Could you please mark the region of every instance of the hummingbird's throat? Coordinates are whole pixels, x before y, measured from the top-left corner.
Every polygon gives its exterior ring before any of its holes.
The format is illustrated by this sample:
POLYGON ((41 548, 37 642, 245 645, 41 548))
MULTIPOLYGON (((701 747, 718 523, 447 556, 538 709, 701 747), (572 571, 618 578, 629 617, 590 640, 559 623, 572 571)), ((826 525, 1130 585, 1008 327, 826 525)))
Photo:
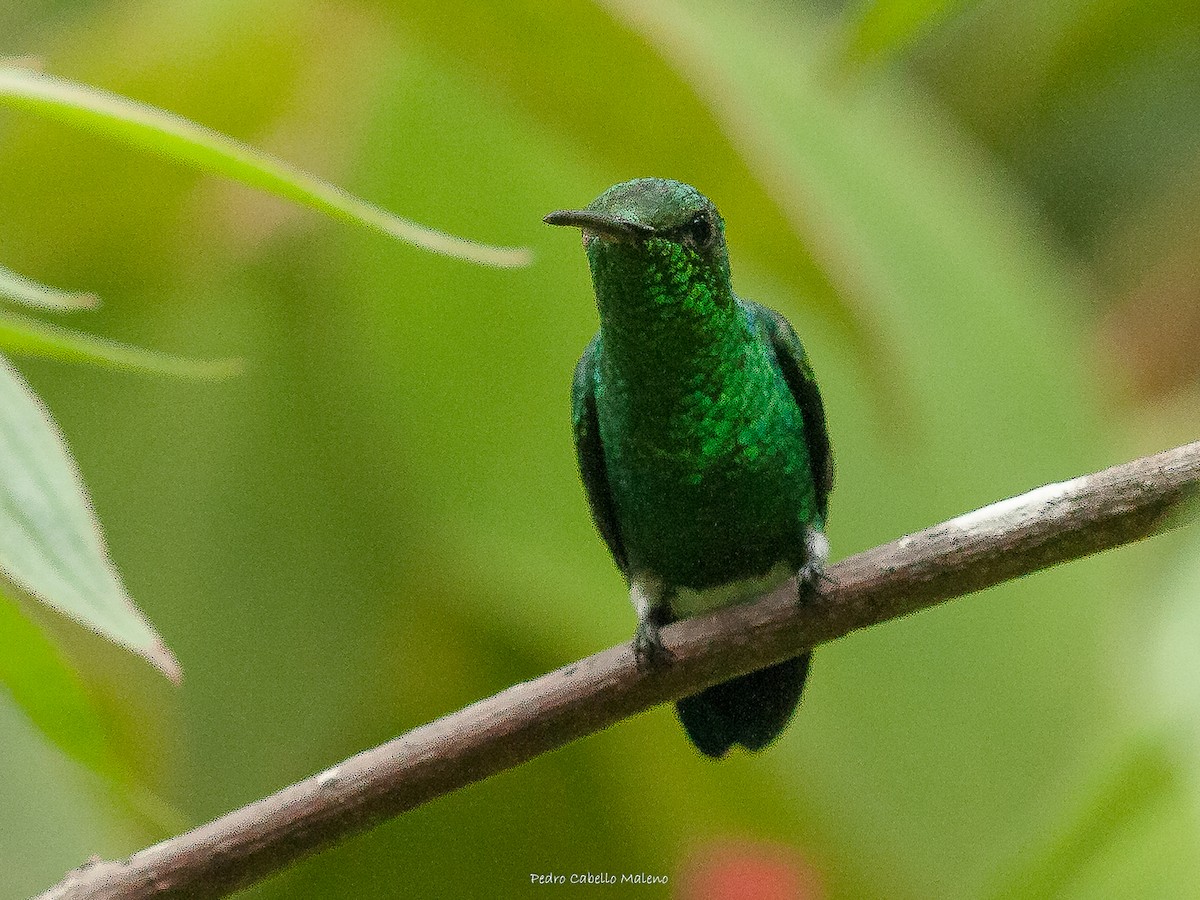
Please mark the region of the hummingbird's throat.
POLYGON ((677 319, 713 319, 713 325, 732 316, 735 307, 727 269, 712 265, 693 248, 665 238, 617 243, 606 237, 592 236, 585 245, 601 315, 614 314, 623 317, 677 319))

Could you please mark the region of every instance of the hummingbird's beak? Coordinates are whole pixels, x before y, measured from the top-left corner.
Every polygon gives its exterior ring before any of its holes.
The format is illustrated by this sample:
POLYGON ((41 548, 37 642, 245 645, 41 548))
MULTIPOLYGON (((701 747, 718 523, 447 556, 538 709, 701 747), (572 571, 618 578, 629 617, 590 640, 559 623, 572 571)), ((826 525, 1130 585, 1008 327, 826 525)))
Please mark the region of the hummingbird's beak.
POLYGON ((545 216, 544 221, 549 225, 577 227, 588 233, 597 234, 617 239, 646 238, 654 234, 655 229, 651 226, 599 212, 587 210, 557 210, 545 216))

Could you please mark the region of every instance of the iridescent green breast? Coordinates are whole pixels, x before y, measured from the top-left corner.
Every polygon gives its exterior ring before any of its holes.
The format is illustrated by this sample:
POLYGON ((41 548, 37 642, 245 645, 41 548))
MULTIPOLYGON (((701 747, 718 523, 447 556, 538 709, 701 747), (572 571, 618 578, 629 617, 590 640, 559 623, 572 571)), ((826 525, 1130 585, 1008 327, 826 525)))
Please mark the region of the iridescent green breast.
POLYGON ((697 335, 680 316, 621 323, 614 342, 602 327, 596 390, 598 424, 607 459, 611 492, 631 572, 648 572, 672 587, 705 588, 767 573, 782 561, 797 566, 803 557, 804 526, 817 517, 802 415, 785 382, 769 343, 744 305, 735 301, 728 317, 705 311, 710 328, 697 335))

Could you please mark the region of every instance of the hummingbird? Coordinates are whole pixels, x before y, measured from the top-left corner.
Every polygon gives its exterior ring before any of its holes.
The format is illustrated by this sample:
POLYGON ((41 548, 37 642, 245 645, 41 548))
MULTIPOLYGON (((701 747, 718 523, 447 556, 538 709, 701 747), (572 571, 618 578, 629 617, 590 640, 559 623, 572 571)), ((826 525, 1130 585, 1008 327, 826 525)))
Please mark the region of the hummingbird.
MULTIPOLYGON (((554 211, 544 218, 548 224, 580 228, 601 325, 576 366, 572 390, 572 413, 577 460, 594 523, 627 582, 638 622, 632 648, 640 669, 671 663, 659 631, 666 624, 750 600, 796 576, 802 597, 821 577, 829 552, 824 530, 834 468, 822 399, 799 338, 783 315, 733 293, 723 219, 712 202, 689 184, 661 178, 640 178, 612 186, 583 209, 554 211)), ((688 738, 705 755, 720 759, 736 744, 755 752, 779 736, 798 704, 809 666, 809 653, 713 686, 675 704, 688 738)))

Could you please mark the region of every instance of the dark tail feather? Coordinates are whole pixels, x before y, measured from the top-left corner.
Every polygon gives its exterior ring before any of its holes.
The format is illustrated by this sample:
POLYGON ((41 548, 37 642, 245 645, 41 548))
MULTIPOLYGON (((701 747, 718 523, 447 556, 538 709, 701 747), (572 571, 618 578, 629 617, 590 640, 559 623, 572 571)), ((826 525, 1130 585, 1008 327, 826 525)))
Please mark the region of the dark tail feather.
POLYGON ((810 654, 804 655, 711 687, 697 695, 678 701, 676 705, 678 715, 690 739, 701 752, 713 758, 721 758, 734 744, 740 744, 748 750, 761 750, 779 736, 798 704, 809 666, 810 654))

